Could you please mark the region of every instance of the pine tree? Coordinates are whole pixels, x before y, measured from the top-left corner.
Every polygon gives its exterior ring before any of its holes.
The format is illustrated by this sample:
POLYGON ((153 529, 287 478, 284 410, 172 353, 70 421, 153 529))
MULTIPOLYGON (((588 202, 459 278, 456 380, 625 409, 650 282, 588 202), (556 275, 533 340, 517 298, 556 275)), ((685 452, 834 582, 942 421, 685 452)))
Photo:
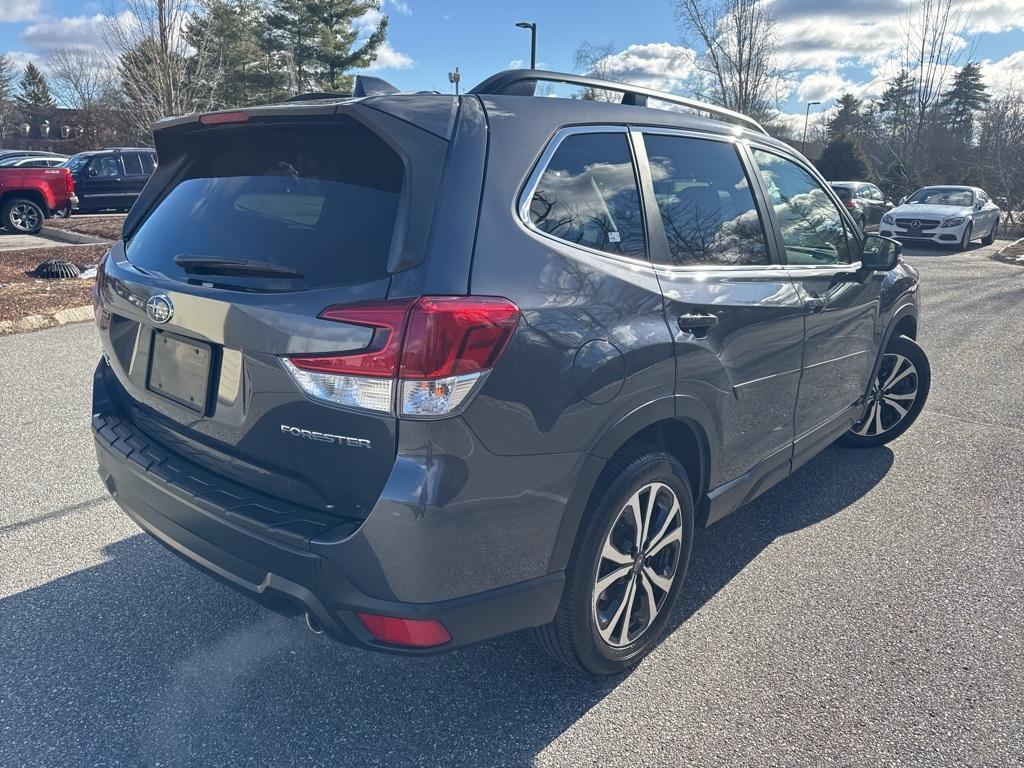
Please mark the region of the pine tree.
POLYGON ((14 96, 13 92, 14 70, 9 57, 5 54, 0 54, 0 101, 5 102, 10 101, 14 96))
POLYGON ((19 92, 16 98, 17 103, 22 106, 44 107, 53 108, 55 104, 49 89, 45 75, 30 61, 26 66, 23 74, 19 82, 19 92))
POLYGON ((261 33, 265 25, 265 5, 263 0, 208 0, 204 14, 196 13, 190 20, 187 33, 190 40, 199 39, 210 41, 208 52, 215 60, 218 73, 215 98, 218 105, 224 107, 237 107, 277 100, 284 94, 287 72, 280 55, 270 48, 261 33))
POLYGON ((949 127, 956 137, 965 145, 970 145, 973 133, 974 114, 986 106, 990 98, 986 90, 980 65, 970 61, 955 74, 949 90, 944 94, 939 108, 949 127))
POLYGON ((844 138, 859 140, 862 136, 866 127, 866 122, 861 114, 862 102, 851 94, 846 92, 838 101, 838 111, 831 119, 828 126, 828 135, 829 139, 844 138))
POLYGON ((858 180, 866 178, 868 173, 868 162, 855 142, 848 138, 838 137, 832 139, 824 148, 821 155, 816 164, 819 170, 827 180, 858 180))
POLYGON ((892 140, 905 136, 914 116, 914 106, 915 84, 914 79, 907 70, 902 70, 890 83, 882 95, 878 108, 879 115, 892 140))
POLYGON ((352 50, 359 37, 355 22, 369 12, 380 10, 380 0, 274 0, 266 19, 267 28, 265 39, 271 48, 289 57, 294 71, 293 90, 302 92, 311 88, 332 91, 346 91, 351 81, 345 74, 346 69, 368 66, 375 60, 377 50, 386 37, 387 17, 381 16, 375 29, 359 47, 352 50))

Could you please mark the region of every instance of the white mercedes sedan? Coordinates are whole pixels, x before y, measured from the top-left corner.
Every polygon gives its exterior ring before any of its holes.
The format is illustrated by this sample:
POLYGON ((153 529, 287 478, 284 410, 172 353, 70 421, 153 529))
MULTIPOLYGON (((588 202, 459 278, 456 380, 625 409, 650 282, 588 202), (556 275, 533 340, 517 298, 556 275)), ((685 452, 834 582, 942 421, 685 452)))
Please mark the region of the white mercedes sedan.
POLYGON ((879 231, 881 235, 909 241, 927 241, 952 246, 964 251, 972 240, 979 239, 986 245, 994 241, 998 232, 1001 211, 985 192, 979 188, 964 186, 930 186, 919 189, 882 217, 879 231))

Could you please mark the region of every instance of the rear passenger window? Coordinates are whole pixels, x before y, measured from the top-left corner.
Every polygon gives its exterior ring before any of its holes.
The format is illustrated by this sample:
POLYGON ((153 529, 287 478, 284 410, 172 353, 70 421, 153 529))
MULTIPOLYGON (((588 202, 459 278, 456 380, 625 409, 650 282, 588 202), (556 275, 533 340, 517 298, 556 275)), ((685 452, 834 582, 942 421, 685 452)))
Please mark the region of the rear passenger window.
POLYGON ((543 232, 568 242, 615 254, 642 256, 646 253, 639 194, 626 133, 584 133, 570 135, 561 142, 544 171, 531 199, 529 213, 532 224, 543 232))
POLYGON ((139 155, 132 153, 122 154, 122 161, 124 165, 126 175, 142 175, 143 171, 139 155))
POLYGON ((764 265, 770 262, 762 225, 748 181, 734 146, 730 143, 675 136, 646 135, 644 139, 653 181, 655 196, 668 241, 669 264, 686 266, 695 265, 730 266, 737 265, 764 265))
POLYGON ((143 171, 147 175, 151 175, 155 169, 155 159, 153 155, 146 153, 140 155, 143 171))

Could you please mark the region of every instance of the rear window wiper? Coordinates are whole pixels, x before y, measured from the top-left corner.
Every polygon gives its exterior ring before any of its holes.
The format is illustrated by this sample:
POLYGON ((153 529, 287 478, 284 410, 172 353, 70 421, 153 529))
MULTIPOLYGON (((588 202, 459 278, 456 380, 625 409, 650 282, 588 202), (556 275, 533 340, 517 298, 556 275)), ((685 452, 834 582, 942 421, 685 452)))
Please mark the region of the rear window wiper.
POLYGON ((236 275, 244 275, 276 277, 301 278, 305 276, 295 268, 254 260, 185 255, 179 255, 173 258, 175 264, 187 272, 197 274, 236 275))

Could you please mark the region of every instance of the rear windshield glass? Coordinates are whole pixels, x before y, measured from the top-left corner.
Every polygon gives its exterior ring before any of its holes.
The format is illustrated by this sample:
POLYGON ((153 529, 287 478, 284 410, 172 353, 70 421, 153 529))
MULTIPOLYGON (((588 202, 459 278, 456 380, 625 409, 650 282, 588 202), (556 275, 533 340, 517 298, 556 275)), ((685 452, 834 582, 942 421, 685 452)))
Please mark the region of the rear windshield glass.
POLYGON ((850 187, 834 186, 832 188, 837 194, 840 199, 844 201, 849 201, 853 199, 853 191, 850 187))
POLYGON ((349 118, 336 118, 327 123, 267 126, 246 125, 213 129, 193 139, 193 159, 180 180, 134 234, 126 249, 129 260, 140 268, 183 279, 189 278, 254 289, 295 289, 360 283, 386 277, 386 266, 396 221, 404 174, 402 160, 378 136, 349 118), (228 259, 281 270, 235 269, 215 264, 228 259), (188 271, 177 262, 190 264, 188 271))

